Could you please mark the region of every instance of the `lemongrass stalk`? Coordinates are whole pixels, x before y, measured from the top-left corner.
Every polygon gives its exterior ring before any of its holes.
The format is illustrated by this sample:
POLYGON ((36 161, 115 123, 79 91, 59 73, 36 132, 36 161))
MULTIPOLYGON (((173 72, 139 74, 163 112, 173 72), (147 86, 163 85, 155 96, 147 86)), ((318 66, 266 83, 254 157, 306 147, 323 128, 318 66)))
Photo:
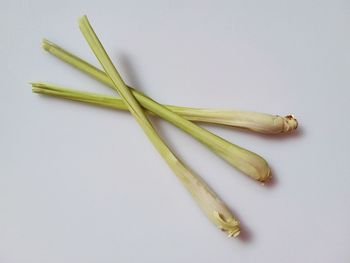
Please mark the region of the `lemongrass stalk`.
MULTIPOLYGON (((292 114, 284 117, 278 115, 274 115, 262 113, 243 111, 236 111, 228 109, 207 109, 183 107, 164 105, 169 109, 179 114, 189 120, 225 125, 247 129, 257 132, 267 134, 273 134, 288 133, 296 129, 298 125, 297 121, 292 114)), ((42 46, 48 52, 62 60, 110 87, 114 88, 113 85, 108 77, 103 71, 90 64, 86 61, 60 47, 46 39, 43 39, 42 46)), ((130 87, 129 88, 133 89, 134 96, 138 96, 137 99, 143 97, 148 97, 130 87)))
MULTIPOLYGON (((184 118, 191 121, 212 123, 217 124, 223 124, 228 121, 231 127, 233 122, 235 127, 243 128, 266 134, 276 134, 281 133, 281 131, 287 132, 297 126, 297 123, 295 119, 291 114, 284 117, 262 113, 243 111, 237 111, 221 109, 209 109, 191 108, 168 105, 164 105, 165 107, 184 118)), ((90 92, 86 92, 73 89, 63 88, 56 85, 45 83, 32 83, 33 88, 33 92, 73 100, 121 110, 127 110, 127 107, 122 99, 112 96, 104 95, 90 92)), ((148 111, 148 113, 154 114, 153 113, 148 111)))
MULTIPOLYGON (((222 158, 242 172, 256 180, 263 182, 267 181, 271 177, 271 173, 267 163, 262 157, 254 153, 229 142, 226 140, 187 120, 165 107, 139 92, 131 88, 131 92, 142 106, 156 115, 168 121, 191 135, 209 148, 222 158)), ((92 65, 78 57, 68 52, 54 44, 48 41, 44 40, 43 44, 43 48, 52 54, 77 68, 109 86, 109 87, 114 88, 112 83, 106 73, 98 69, 92 65)))
POLYGON ((95 55, 104 69, 113 82, 115 88, 118 92, 132 114, 161 155, 190 192, 203 210, 212 221, 220 228, 227 232, 229 236, 234 236, 239 234, 239 223, 234 217, 224 204, 209 188, 200 178, 192 173, 172 152, 159 136, 148 119, 143 110, 129 89, 125 84, 118 71, 114 66, 91 26, 86 16, 83 16, 79 21, 80 29, 95 55))

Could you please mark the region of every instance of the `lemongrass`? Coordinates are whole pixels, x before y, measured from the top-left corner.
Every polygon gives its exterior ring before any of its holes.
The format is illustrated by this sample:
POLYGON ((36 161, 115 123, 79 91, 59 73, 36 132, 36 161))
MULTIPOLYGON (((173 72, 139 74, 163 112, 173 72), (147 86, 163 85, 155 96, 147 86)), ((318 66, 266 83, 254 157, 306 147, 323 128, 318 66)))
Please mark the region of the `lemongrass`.
MULTIPOLYGON (((219 109, 207 109, 183 107, 168 105, 164 105, 165 107, 184 118, 191 121, 211 123, 214 124, 225 124, 266 134, 276 134, 293 131, 297 126, 297 122, 293 115, 288 115, 284 117, 269 114, 254 112, 219 109)), ((101 106, 122 110, 127 110, 127 107, 121 98, 89 92, 80 91, 73 89, 63 88, 56 85, 48 84, 43 85, 39 83, 33 83, 33 92, 59 97, 71 100, 84 102, 101 106)), ((153 113, 148 111, 148 113, 154 114, 153 113)))
MULTIPOLYGON (((258 181, 265 182, 271 177, 271 173, 267 163, 262 157, 252 152, 230 142, 187 120, 141 93, 131 88, 131 92, 143 107, 188 133, 205 145, 226 161, 247 175, 258 181)), ((54 44, 48 41, 44 40, 43 44, 43 48, 52 54, 77 68, 109 86, 110 87, 114 88, 113 83, 105 73, 87 62, 68 52, 54 44)))
POLYGON ((159 136, 148 119, 143 110, 129 89, 125 84, 119 73, 112 63, 110 59, 96 35, 91 26, 86 16, 83 16, 79 21, 80 29, 88 43, 108 75, 113 82, 115 88, 120 95, 130 111, 156 148, 181 181, 191 193, 202 209, 213 222, 221 229, 227 232, 229 236, 235 236, 239 234, 239 223, 224 204, 209 188, 200 178, 192 173, 172 152, 159 136))
MULTIPOLYGON (((287 133, 291 132, 297 128, 298 124, 293 115, 288 115, 284 117, 277 115, 273 115, 262 113, 243 111, 236 111, 228 109, 206 109, 182 107, 166 105, 166 107, 179 114, 187 119, 195 121, 213 123, 248 129, 257 132, 268 134, 274 134, 287 133)), ((114 86, 113 85, 108 77, 103 71, 90 64, 86 61, 60 47, 46 39, 43 39, 42 46, 48 52, 85 73, 98 80, 110 87, 114 86)), ((133 92, 136 97, 136 93, 140 97, 147 97, 147 96, 133 89, 133 92)))

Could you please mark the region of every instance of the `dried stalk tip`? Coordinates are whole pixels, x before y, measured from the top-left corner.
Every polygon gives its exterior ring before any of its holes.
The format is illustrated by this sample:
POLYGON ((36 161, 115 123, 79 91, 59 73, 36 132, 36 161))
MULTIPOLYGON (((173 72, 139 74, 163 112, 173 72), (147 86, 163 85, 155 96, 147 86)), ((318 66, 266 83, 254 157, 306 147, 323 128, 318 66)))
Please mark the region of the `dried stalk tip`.
POLYGON ((49 51, 51 46, 53 43, 46 39, 43 39, 42 42, 42 48, 48 51, 49 51))
POLYGON ((237 237, 240 233, 240 225, 239 221, 238 221, 231 217, 232 218, 224 218, 223 215, 216 211, 214 211, 214 217, 217 222, 216 221, 216 226, 217 224, 218 228, 227 233, 229 237, 237 237))
POLYGON ((284 127, 283 131, 286 132, 290 132, 296 129, 297 129, 298 125, 298 121, 297 120, 294 116, 295 115, 289 114, 284 117, 284 127))

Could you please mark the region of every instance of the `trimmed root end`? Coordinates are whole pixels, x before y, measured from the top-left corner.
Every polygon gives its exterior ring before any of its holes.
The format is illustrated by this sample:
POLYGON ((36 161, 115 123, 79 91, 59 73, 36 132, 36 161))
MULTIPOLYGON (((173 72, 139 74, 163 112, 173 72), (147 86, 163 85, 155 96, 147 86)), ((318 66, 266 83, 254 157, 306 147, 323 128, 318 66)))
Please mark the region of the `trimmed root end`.
POLYGON ((295 115, 289 114, 284 117, 284 127, 283 131, 286 132, 290 132, 296 129, 297 129, 298 125, 298 121, 297 120, 294 116, 295 115))

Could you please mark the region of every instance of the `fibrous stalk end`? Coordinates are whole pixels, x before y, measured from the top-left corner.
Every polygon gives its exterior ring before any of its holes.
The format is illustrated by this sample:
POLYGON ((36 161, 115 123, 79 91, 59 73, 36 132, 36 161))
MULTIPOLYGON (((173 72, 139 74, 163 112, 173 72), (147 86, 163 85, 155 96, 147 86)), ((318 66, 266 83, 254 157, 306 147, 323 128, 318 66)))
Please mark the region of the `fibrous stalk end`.
POLYGON ((284 132, 290 132, 296 129, 297 129, 298 125, 298 122, 294 115, 290 114, 289 114, 284 117, 284 132))
POLYGON ((216 221, 218 228, 225 232, 226 232, 229 237, 237 237, 240 233, 240 222, 233 218, 226 218, 220 213, 216 211, 214 211, 214 217, 216 220, 216 221))

